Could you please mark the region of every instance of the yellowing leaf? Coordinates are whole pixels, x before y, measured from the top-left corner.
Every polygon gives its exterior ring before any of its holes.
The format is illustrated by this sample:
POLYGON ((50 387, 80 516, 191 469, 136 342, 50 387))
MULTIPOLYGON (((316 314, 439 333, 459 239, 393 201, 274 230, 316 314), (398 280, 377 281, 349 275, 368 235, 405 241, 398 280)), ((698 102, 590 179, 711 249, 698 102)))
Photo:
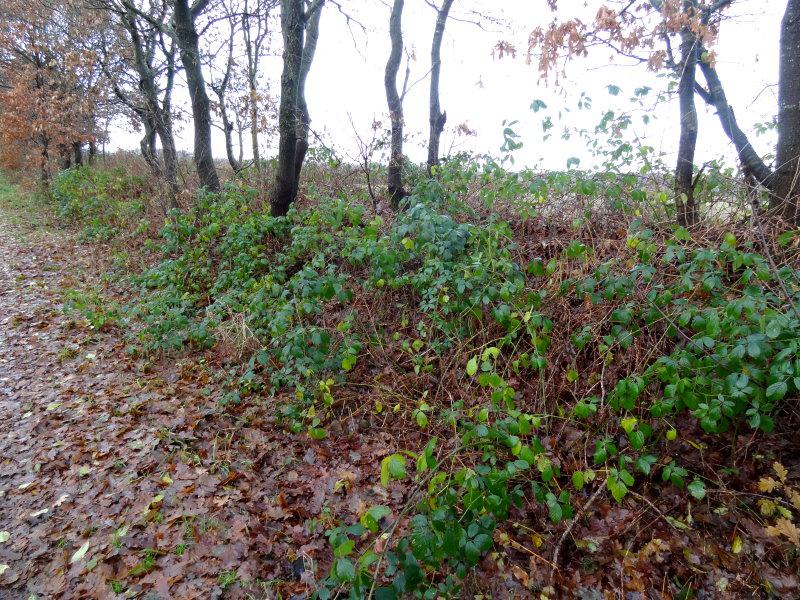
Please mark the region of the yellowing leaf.
POLYGON ((800 529, 787 519, 782 518, 777 520, 775 526, 770 526, 766 528, 767 535, 774 537, 784 537, 793 544, 798 547, 800 547, 800 529))
POLYGON ((80 561, 84 557, 88 550, 91 543, 87 540, 71 557, 70 562, 73 563, 80 561))
POLYGON ((762 515, 768 517, 774 514, 776 507, 775 503, 769 500, 765 499, 759 499, 758 502, 759 508, 762 515))
POLYGON ((764 493, 769 493, 780 487, 780 483, 776 481, 770 477, 764 477, 759 480, 758 486, 759 490, 764 493))
POLYGON ((734 539, 732 545, 731 550, 733 554, 738 554, 742 551, 743 543, 741 537, 737 535, 734 539))
POLYGON ((793 506, 798 510, 800 510, 800 492, 792 489, 788 491, 789 498, 793 506))
POLYGON ((788 474, 788 470, 779 462, 773 463, 773 468, 776 474, 782 483, 785 483, 786 478, 788 474))

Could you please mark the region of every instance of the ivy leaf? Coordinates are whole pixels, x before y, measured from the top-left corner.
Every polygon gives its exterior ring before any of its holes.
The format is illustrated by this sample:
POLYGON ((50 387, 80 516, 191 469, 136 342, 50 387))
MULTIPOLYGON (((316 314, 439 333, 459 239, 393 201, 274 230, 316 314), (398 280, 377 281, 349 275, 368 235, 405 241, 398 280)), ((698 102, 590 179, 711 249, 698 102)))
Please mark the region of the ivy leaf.
POLYGON ((772 339, 775 339, 779 337, 782 331, 781 324, 778 319, 773 319, 767 324, 765 332, 768 337, 772 339))
POLYGON ((656 463, 657 459, 654 455, 645 455, 638 458, 636 464, 637 469, 645 475, 649 475, 651 471, 652 466, 656 463))
POLYGON ((787 385, 784 381, 780 381, 774 383, 767 388, 766 393, 767 398, 771 400, 778 400, 784 397, 787 391, 787 385))
POLYGON ((360 520, 361 524, 373 533, 378 531, 380 520, 391 514, 391 510, 387 507, 382 505, 376 505, 367 510, 361 517, 360 520))
POLYGON ((338 558, 342 558, 347 556, 352 553, 354 548, 355 544, 354 540, 348 538, 334 549, 334 555, 338 558))
POLYGON ((613 477, 609 477, 607 480, 607 487, 616 501, 619 503, 624 498, 627 493, 627 488, 625 484, 619 480, 613 477))
POLYGON ((355 572, 355 568, 352 562, 346 558, 339 558, 334 565, 334 573, 339 580, 349 582, 355 580, 356 573, 355 572))
POLYGON ((471 377, 477 373, 478 365, 477 361, 477 357, 472 357, 468 362, 466 368, 466 373, 471 377))
POLYGON ((702 481, 698 479, 694 479, 687 487, 690 494, 695 498, 699 500, 703 499, 706 494, 706 490, 705 485, 702 481))
POLYGON ((397 480, 405 478, 406 474, 405 466, 406 462, 405 457, 399 454, 392 454, 381 461, 381 484, 386 489, 391 478, 397 480))

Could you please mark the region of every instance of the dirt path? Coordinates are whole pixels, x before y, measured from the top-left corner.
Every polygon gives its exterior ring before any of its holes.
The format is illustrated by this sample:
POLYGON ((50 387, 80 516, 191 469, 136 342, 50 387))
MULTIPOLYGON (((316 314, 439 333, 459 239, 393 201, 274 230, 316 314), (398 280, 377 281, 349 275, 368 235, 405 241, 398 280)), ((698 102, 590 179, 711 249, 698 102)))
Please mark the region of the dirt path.
POLYGON ((390 442, 383 433, 344 433, 334 441, 310 442, 306 436, 293 436, 275 424, 276 410, 264 398, 226 407, 220 402, 226 372, 207 355, 175 357, 155 363, 128 354, 124 323, 99 332, 82 315, 63 311, 65 293, 84 301, 99 278, 94 255, 105 256, 109 250, 76 245, 68 234, 41 232, 34 236, 18 223, 10 224, 0 200, 0 378, 0 533, 0 598, 118 598, 305 597, 315 578, 325 575, 328 551, 323 533, 335 517, 353 523, 366 506, 378 503, 394 505, 403 500, 403 489, 383 490, 378 484, 378 466, 390 442))

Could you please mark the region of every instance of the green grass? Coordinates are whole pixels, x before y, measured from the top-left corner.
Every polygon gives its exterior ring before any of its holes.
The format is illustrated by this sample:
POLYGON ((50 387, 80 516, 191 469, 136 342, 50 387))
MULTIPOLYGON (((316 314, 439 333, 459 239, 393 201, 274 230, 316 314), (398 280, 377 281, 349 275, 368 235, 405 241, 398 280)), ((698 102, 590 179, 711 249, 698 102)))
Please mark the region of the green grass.
POLYGON ((14 237, 19 238, 26 237, 32 233, 48 234, 54 232, 53 221, 53 216, 47 201, 43 194, 26 190, 8 180, 6 174, 0 173, 0 222, 5 225, 4 229, 11 232, 14 237))

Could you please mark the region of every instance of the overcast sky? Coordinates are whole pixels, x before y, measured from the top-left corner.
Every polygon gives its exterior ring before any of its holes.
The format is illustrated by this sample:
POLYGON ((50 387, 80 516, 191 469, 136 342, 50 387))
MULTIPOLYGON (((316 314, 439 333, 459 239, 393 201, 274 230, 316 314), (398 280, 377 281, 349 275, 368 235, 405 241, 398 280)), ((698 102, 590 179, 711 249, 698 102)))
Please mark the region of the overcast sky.
MULTIPOLYGON (((654 89, 652 101, 646 103, 653 121, 645 128, 639 112, 634 119, 634 135, 667 155, 666 160, 672 163, 677 145, 677 100, 650 110, 656 91, 666 89, 667 80, 647 72, 645 68, 597 47, 588 59, 572 61, 560 81, 540 82, 537 67, 526 63, 527 37, 534 27, 546 24, 552 17, 544 0, 456 0, 452 14, 455 18, 467 17, 470 10, 483 6, 486 13, 504 19, 509 28, 486 22, 482 28, 452 19, 447 26, 442 52, 441 101, 448 118, 441 148, 498 154, 503 141, 503 121, 518 121, 514 127, 525 146, 516 153, 517 164, 563 169, 569 156, 582 157, 584 167, 593 162, 580 139, 562 140, 558 133, 543 144, 541 124, 544 112, 535 113, 529 108, 535 99, 543 99, 558 127, 593 127, 605 110, 631 110, 628 99, 636 87, 649 86, 654 89), (511 41, 519 50, 517 57, 498 60, 492 50, 499 39, 511 41), (593 99, 591 111, 577 111, 577 102, 583 91, 593 99), (463 122, 478 134, 467 138, 454 134, 454 128, 463 122), (619 96, 611 96, 606 88, 611 83, 623 89, 619 96), (571 111, 557 121, 558 110, 567 108, 571 111)), ((389 51, 388 28, 389 5, 381 0, 366 0, 346 3, 360 24, 348 20, 331 4, 324 11, 317 54, 306 88, 313 129, 346 156, 355 156, 356 138, 350 120, 363 137, 370 138, 373 119, 388 124, 383 74, 389 51)), ((741 126, 750 133, 756 123, 771 119, 776 112, 780 21, 786 0, 738 0, 729 13, 732 18, 724 23, 717 47, 718 69, 741 126)), ((405 99, 406 130, 413 137, 404 150, 414 160, 424 160, 427 135, 430 45, 436 13, 422 0, 407 0, 403 20, 405 43, 412 54, 410 82, 417 82, 405 99)), ((701 127, 698 162, 724 156, 731 165, 736 157, 721 131, 716 115, 697 98, 701 127)), ((122 127, 112 131, 112 147, 138 148, 138 136, 122 127)), ((266 59, 263 70, 277 91, 281 65, 277 56, 266 59)), ((561 6, 572 5, 590 20, 601 1, 567 0, 561 6)), ((180 149, 190 150, 192 146, 191 124, 183 123, 177 136, 180 149)), ((752 138, 759 152, 771 153, 775 138, 768 135, 752 138)), ((215 132, 215 156, 224 160, 224 144, 220 132, 215 132)), ((262 139, 262 145, 271 154, 277 140, 262 139)), ((185 90, 178 91, 176 101, 186 103, 185 90)))

